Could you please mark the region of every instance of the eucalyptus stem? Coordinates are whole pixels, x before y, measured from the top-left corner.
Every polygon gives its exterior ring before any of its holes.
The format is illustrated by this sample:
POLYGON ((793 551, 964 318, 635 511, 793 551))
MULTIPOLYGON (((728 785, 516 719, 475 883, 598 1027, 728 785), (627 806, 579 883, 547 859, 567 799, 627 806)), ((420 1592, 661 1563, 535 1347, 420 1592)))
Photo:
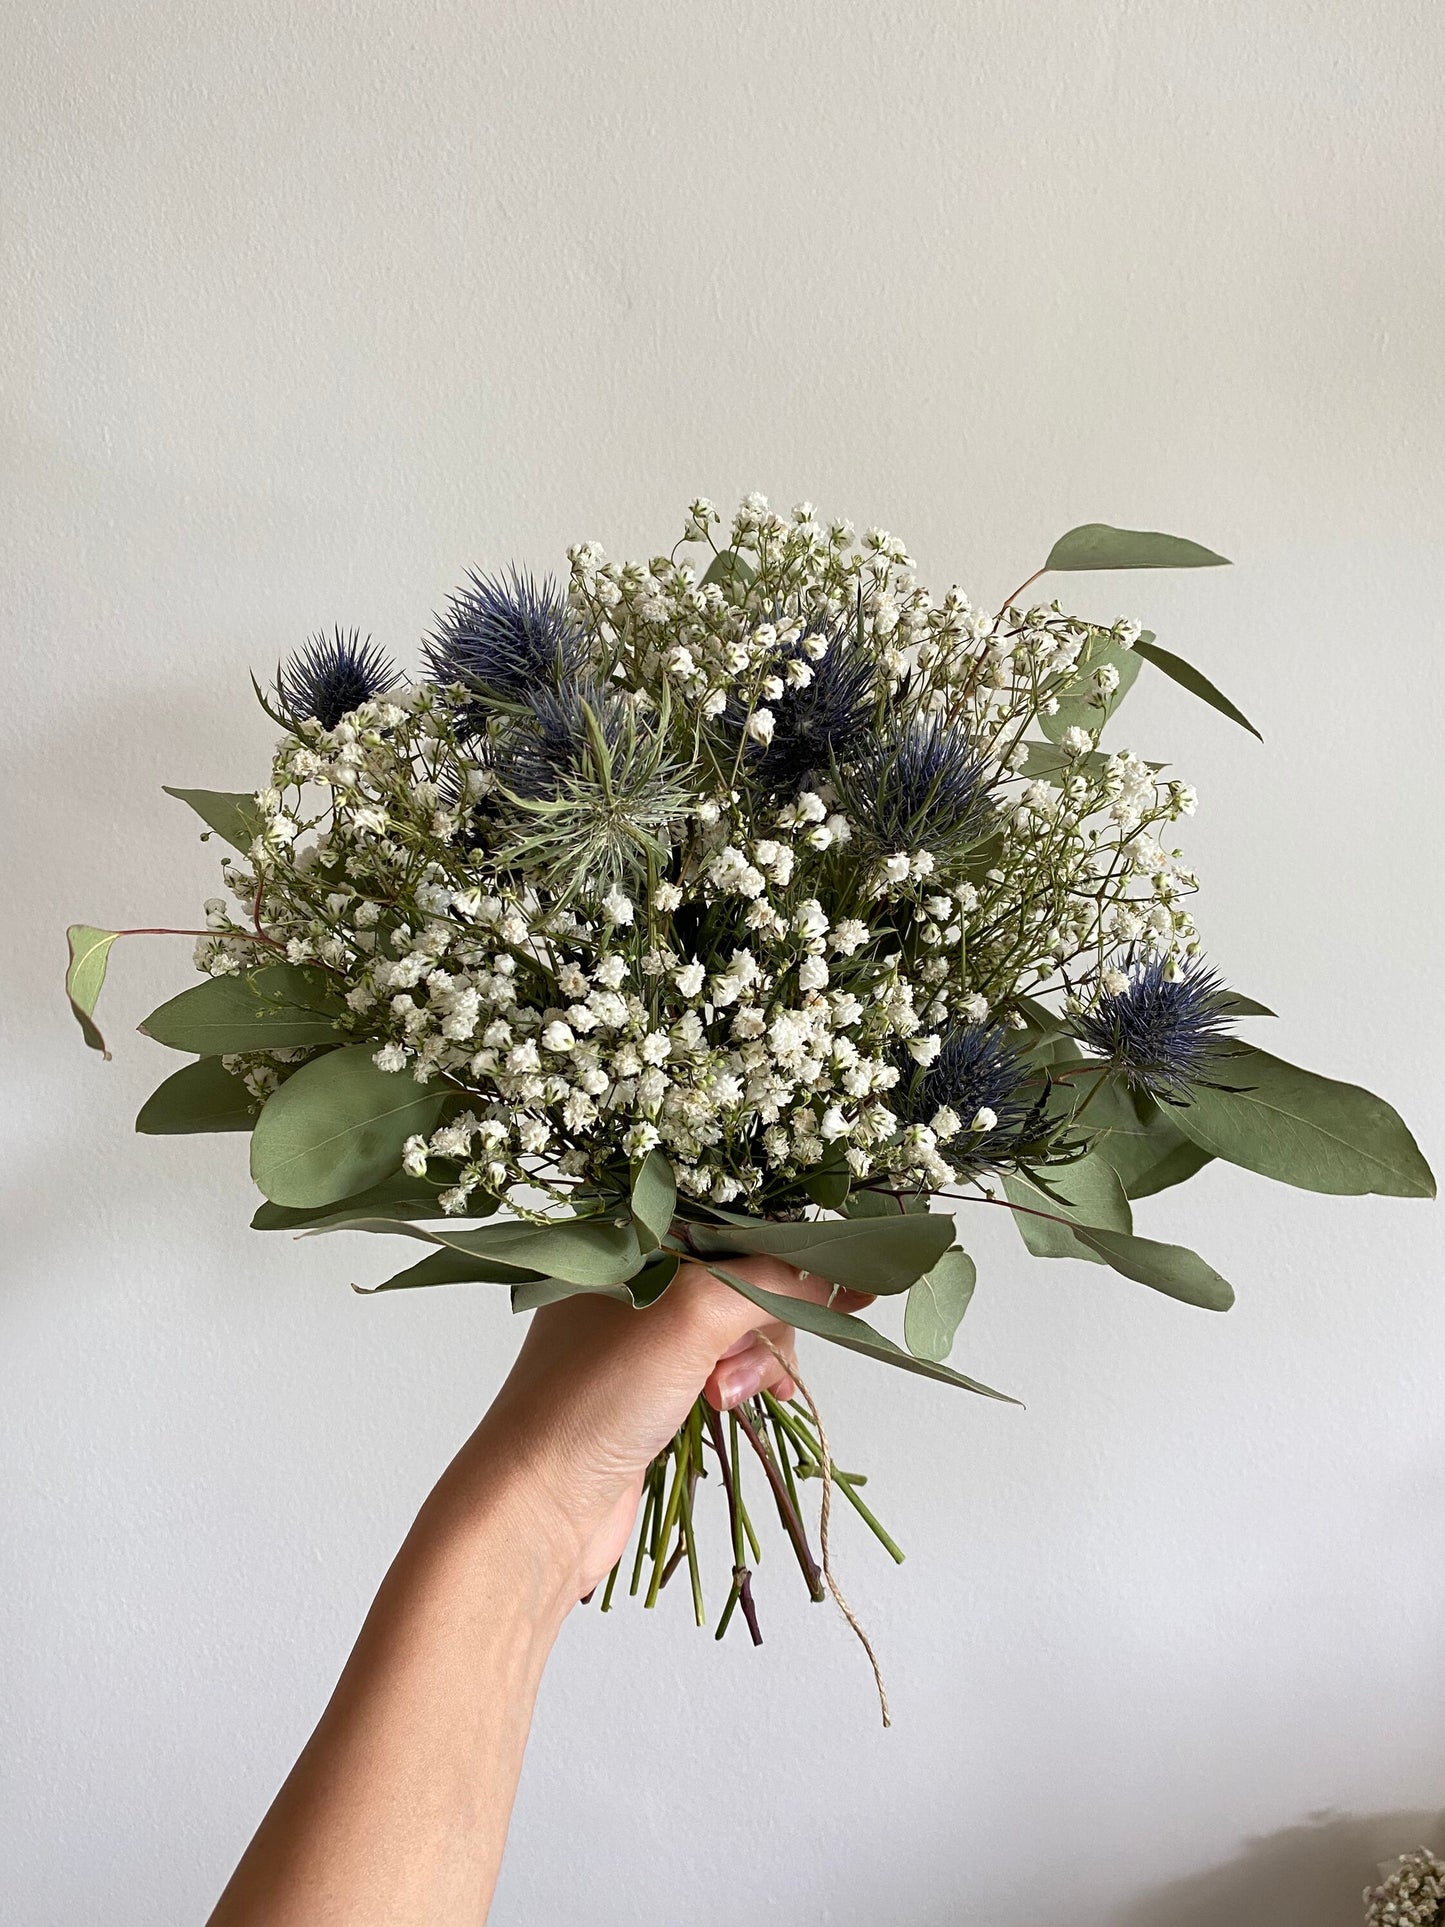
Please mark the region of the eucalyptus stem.
MULTIPOLYGON (((801 1414, 788 1411, 772 1394, 764 1392, 764 1396, 775 1423, 781 1425, 788 1435, 810 1459, 811 1463, 800 1469, 800 1477, 821 1477, 821 1451, 806 1428, 806 1423, 801 1414)), ((897 1564, 904 1563, 905 1555, 855 1489, 854 1476, 833 1467, 831 1473, 833 1482, 858 1513, 897 1564)))
POLYGON ((663 1550, 676 1522, 682 1483, 682 1448, 679 1440, 674 1442, 674 1462, 669 1491, 660 1531, 654 1533, 655 1552, 653 1570, 644 1604, 647 1609, 654 1607, 664 1579, 663 1564, 663 1550))
POLYGON ((735 1407, 739 1423, 763 1466, 776 1502, 813 1600, 820 1604, 826 1596, 822 1573, 813 1558, 799 1512, 792 1500, 768 1445, 760 1435, 744 1406, 735 1407))
POLYGON ((614 1588, 617 1580, 621 1564, 621 1556, 611 1568, 600 1606, 600 1612, 610 1611, 614 1588))
POLYGON ((628 1596, 635 1597, 639 1588, 642 1569, 649 1545, 651 1524, 657 1501, 657 1468, 655 1463, 649 1468, 646 1495, 638 1537, 636 1554, 628 1596))

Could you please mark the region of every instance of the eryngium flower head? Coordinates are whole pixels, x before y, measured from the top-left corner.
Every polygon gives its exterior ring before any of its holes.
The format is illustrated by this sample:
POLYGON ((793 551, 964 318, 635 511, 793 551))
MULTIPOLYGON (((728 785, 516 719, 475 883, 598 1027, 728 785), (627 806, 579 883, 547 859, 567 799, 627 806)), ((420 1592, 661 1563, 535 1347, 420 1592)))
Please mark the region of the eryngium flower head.
MULTIPOLYGON (((746 768, 751 776, 773 794, 794 796, 810 775, 850 761, 863 748, 874 728, 876 679, 874 662, 840 630, 815 663, 801 647, 801 639, 780 655, 771 670, 785 682, 782 695, 767 702, 774 726, 768 744, 749 743, 746 768), (788 677, 788 669, 793 663, 805 663, 813 672, 805 687, 797 687, 788 677)), ((729 721, 740 732, 746 723, 746 711, 735 700, 729 707, 729 721)))
POLYGON ((649 859, 660 868, 670 857, 670 827, 694 800, 688 774, 668 759, 666 703, 655 718, 644 718, 624 696, 591 678, 580 678, 557 689, 534 691, 524 714, 500 739, 494 764, 501 810, 508 820, 508 855, 538 879, 568 895, 645 873, 649 859))
POLYGON ((599 759, 610 762, 626 734, 627 706, 618 694, 588 676, 563 685, 560 690, 538 689, 529 693, 526 716, 507 740, 496 765, 501 784, 516 797, 533 800, 557 795, 569 779, 586 776, 599 759))
POLYGON ((958 854, 982 839, 992 819, 988 761, 966 732, 937 716, 912 721, 874 745, 841 780, 845 809, 862 841, 881 854, 927 850, 935 854, 958 854))
POLYGON ((321 633, 309 639, 304 648, 293 653, 277 677, 276 694, 283 713, 296 722, 313 718, 328 730, 334 728, 350 711, 392 689, 399 677, 389 658, 369 638, 363 643, 356 630, 343 631, 338 627, 330 637, 321 633))
POLYGON ((1092 1007, 1077 1020, 1079 1037, 1122 1072, 1131 1085, 1156 1097, 1179 1099, 1204 1079, 1230 1032, 1226 990, 1218 976, 1199 962, 1189 963, 1177 977, 1168 977, 1164 960, 1155 957, 1134 965, 1123 991, 1101 991, 1092 1007))
POLYGON ((1042 1114, 1022 1093, 1031 1075, 1030 1068, 999 1026, 969 1025, 953 1030, 944 1040, 938 1054, 924 1071, 905 1076, 898 1087, 898 1110, 911 1122, 932 1125, 940 1110, 951 1111, 960 1123, 968 1161, 990 1162, 1010 1154, 1018 1144, 1033 1136, 1042 1114), (976 1133, 973 1127, 981 1112, 991 1114, 994 1122, 976 1133), (968 1134, 976 1141, 967 1145, 968 1134))
POLYGON ((451 598, 437 633, 424 643, 424 654, 433 677, 440 684, 460 683, 479 694, 514 701, 524 700, 541 687, 554 687, 582 661, 584 642, 568 613, 563 592, 552 577, 538 583, 532 575, 512 568, 505 575, 487 576, 475 573, 451 598))

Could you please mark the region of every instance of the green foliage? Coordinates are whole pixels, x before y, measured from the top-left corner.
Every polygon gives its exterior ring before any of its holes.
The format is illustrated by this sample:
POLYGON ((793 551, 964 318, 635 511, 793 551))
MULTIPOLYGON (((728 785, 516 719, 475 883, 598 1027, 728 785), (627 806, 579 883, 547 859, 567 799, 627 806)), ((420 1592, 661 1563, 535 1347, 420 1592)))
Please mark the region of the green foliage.
POLYGON ((914 1357, 855 1316, 838 1312, 813 1301, 772 1293, 733 1272, 709 1263, 708 1270, 774 1318, 882 1362, 1010 1404, 1020 1402, 931 1359, 914 1357))
POLYGON ((1049 1170, 1047 1180, 1019 1171, 1004 1173, 1002 1180, 1007 1200, 1016 1208, 1011 1214, 1022 1241, 1034 1256, 1054 1258, 1073 1257, 1099 1263, 1102 1257, 1094 1248, 1080 1243, 1073 1226, 1101 1227, 1125 1233, 1133 1230, 1130 1205, 1117 1170, 1096 1152, 1065 1167, 1049 1170))
POLYGON ((515 1220, 473 1230, 427 1229, 403 1223, 358 1218, 331 1225, 326 1229, 400 1233, 466 1256, 492 1261, 535 1276, 552 1276, 583 1288, 603 1289, 623 1285, 643 1268, 644 1256, 631 1218, 590 1217, 534 1222, 515 1220))
POLYGON ((909 1287, 905 1305, 904 1334, 908 1351, 915 1357, 937 1362, 946 1359, 975 1289, 977 1273, 973 1258, 957 1247, 947 1252, 929 1272, 909 1287))
POLYGON ((449 1094, 443 1087, 418 1085, 409 1075, 383 1072, 373 1063, 373 1046, 365 1044, 335 1050, 304 1065, 270 1096, 257 1121, 251 1148, 251 1174, 264 1195, 277 1204, 306 1207, 328 1204, 368 1188, 398 1170, 407 1138, 433 1130, 449 1094))
POLYGON ((1077 1227, 1074 1235, 1097 1252, 1108 1265, 1125 1276, 1179 1300, 1206 1309, 1225 1311, 1234 1303, 1233 1288, 1203 1260, 1185 1247, 1159 1242, 1110 1229, 1077 1227))
POLYGON ((1162 1107, 1145 1093, 1133 1091, 1122 1077, 1110 1073, 1090 1098, 1079 1128, 1097 1136, 1092 1154, 1115 1170, 1129 1200, 1145 1197, 1185 1180, 1209 1162, 1211 1156, 1178 1131, 1171 1110, 1162 1107))
POLYGON ((93 1015, 105 978, 110 948, 119 933, 82 925, 72 925, 67 932, 69 959, 65 982, 65 990, 88 1047, 100 1052, 108 1059, 110 1055, 93 1015))
POLYGON ((732 1253, 775 1256, 790 1265, 843 1286, 877 1294, 894 1294, 905 1290, 940 1260, 955 1235, 952 1217, 939 1214, 904 1214, 892 1217, 790 1224, 760 1222, 739 1226, 693 1225, 690 1235, 693 1249, 704 1256, 732 1253))
POLYGON ((716 555, 701 578, 700 587, 716 584, 726 589, 735 587, 742 592, 755 579, 756 571, 743 555, 732 549, 724 549, 716 555))
POLYGON ((1172 1112, 1179 1129, 1204 1151, 1262 1175, 1306 1190, 1339 1195, 1377 1194, 1404 1197, 1434 1197, 1436 1182, 1410 1131, 1392 1106, 1365 1090, 1312 1073, 1249 1046, 1239 1046, 1223 1061, 1217 1077, 1231 1089, 1196 1088, 1189 1103, 1172 1112))
POLYGON ((241 1078, 226 1070, 219 1056, 206 1056, 174 1072, 147 1099, 137 1117, 135 1127, 138 1133, 154 1135, 213 1132, 251 1131, 255 1121, 254 1100, 241 1078))
POLYGON ((449 1250, 440 1250, 373 1287, 352 1287, 366 1296, 383 1291, 465 1283, 507 1284, 517 1288, 530 1281, 525 1269, 449 1250))
POLYGON ((671 1164, 659 1150, 653 1148, 643 1160, 633 1179, 630 1210, 640 1238, 646 1238, 647 1248, 655 1248, 667 1237, 677 1205, 677 1187, 671 1164))
POLYGON ((1249 720, 1211 681, 1184 659, 1160 646, 1150 637, 1141 636, 1134 645, 1136 652, 1188 691, 1263 741, 1261 733, 1249 720))
POLYGON ((164 792, 187 804, 209 827, 240 853, 247 854, 260 828, 253 794, 220 792, 201 789, 187 789, 163 785, 164 792))
POLYGON ((1097 731, 1110 719, 1132 687, 1141 669, 1137 649, 1125 649, 1111 639, 1104 630, 1092 632, 1078 659, 1073 681, 1060 692, 1056 713, 1037 717, 1039 729, 1052 741, 1058 743, 1068 729, 1076 726, 1092 732, 1097 731), (1116 669, 1119 679, 1116 688, 1105 697, 1095 693, 1093 674, 1105 666, 1116 669))
MULTIPOLYGON (((298 1231, 344 1225, 349 1219, 364 1218, 403 1221, 439 1219, 445 1216, 437 1199, 451 1180, 434 1180, 431 1176, 415 1177, 399 1170, 367 1190, 324 1205, 309 1207, 291 1207, 264 1202, 251 1219, 252 1229, 298 1231)), ((474 1193, 467 1206, 468 1217, 486 1217, 497 1210, 497 1200, 483 1193, 474 1193)))
POLYGON ((1072 529, 1056 541, 1044 566, 1049 571, 1085 571, 1212 566, 1227 565, 1229 559, 1186 539, 1158 532, 1123 529, 1104 524, 1086 524, 1072 529))
POLYGON ((335 1014, 342 1008, 330 995, 320 973, 281 963, 241 975, 209 978, 164 1003, 142 1022, 141 1032, 167 1047, 207 1055, 310 1047, 336 1042, 335 1014))

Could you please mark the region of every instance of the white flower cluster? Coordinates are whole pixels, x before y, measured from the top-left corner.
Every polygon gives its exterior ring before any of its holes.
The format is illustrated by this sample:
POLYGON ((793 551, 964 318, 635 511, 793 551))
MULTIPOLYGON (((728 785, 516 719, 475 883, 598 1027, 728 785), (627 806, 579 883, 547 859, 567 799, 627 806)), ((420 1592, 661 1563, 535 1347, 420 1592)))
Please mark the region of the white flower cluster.
MULTIPOLYGON (((340 991, 342 1040, 371 1042, 377 1066, 454 1094, 435 1133, 407 1145, 406 1170, 444 1179, 443 1209, 583 1195, 660 1145, 687 1195, 717 1204, 784 1210, 807 1174, 843 1161, 856 1182, 936 1191, 1008 1159, 1001 1108, 952 1092, 950 1039, 996 1024, 1024 1039, 1029 998, 1086 1004, 1142 952, 1182 959, 1197 947, 1185 902, 1196 882, 1162 834, 1194 805, 1193 793, 1130 754, 1096 747, 1135 629, 1100 630, 1050 608, 983 616, 956 589, 935 604, 896 537, 821 520, 806 502, 784 517, 750 495, 705 570, 671 558, 617 565, 592 542, 572 549, 567 616, 586 646, 586 672, 562 658, 546 700, 491 701, 472 684, 423 681, 363 703, 328 729, 312 718, 286 731, 256 805, 259 829, 248 855, 226 866, 236 911, 213 899, 196 962, 214 975, 280 960, 320 972, 340 991)), ((234 1060, 258 1101, 308 1052, 234 1060)), ((690 508, 686 540, 714 545, 717 513, 701 499, 690 508)))

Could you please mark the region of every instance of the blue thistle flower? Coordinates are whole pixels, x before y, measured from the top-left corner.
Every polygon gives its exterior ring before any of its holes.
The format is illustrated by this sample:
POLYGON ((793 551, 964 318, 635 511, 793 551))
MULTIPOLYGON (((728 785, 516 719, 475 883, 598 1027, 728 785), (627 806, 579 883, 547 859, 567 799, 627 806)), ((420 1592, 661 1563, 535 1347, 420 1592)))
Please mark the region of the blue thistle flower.
POLYGON ((862 840, 879 853, 929 851, 934 853, 961 852, 981 840, 993 816, 989 796, 990 769, 986 759, 967 733, 937 716, 907 722, 896 734, 874 744, 841 782, 845 807, 862 840))
MULTIPOLYGON (((852 759, 874 731, 876 677, 873 661, 839 632, 832 637, 824 654, 814 663, 801 646, 802 637, 778 657, 772 672, 784 678, 784 694, 766 704, 775 719, 772 739, 766 746, 750 743, 746 766, 751 775, 775 794, 795 795, 810 775, 852 759), (799 660, 808 663, 813 675, 805 687, 796 687, 785 678, 788 664, 799 660)), ((739 732, 746 724, 746 710, 735 700, 729 705, 728 722, 739 732)))
POLYGON ((451 597, 437 634, 425 641, 424 652, 431 674, 440 684, 461 683, 479 694, 522 701, 540 687, 555 687, 563 676, 580 666, 585 642, 567 612, 564 593, 552 577, 541 581, 512 567, 505 577, 471 574, 468 583, 451 597))
POLYGON ((343 631, 338 627, 330 637, 321 633, 309 639, 304 648, 293 653, 277 676, 276 695, 282 711, 295 722, 313 718, 329 731, 350 711, 390 690, 400 678, 389 658, 368 638, 363 644, 357 630, 343 631))
POLYGON ((588 676, 557 689, 534 689, 528 696, 528 713, 496 763, 501 782, 518 797, 534 800, 557 794, 569 778, 578 776, 587 765, 593 744, 586 711, 590 710, 607 748, 615 752, 621 744, 626 730, 626 708, 616 693, 588 676))
POLYGON ((910 1121, 928 1124, 942 1107, 954 1111, 966 1132, 980 1111, 988 1110, 997 1122, 979 1138, 976 1148, 991 1160, 1007 1153, 1009 1147, 1031 1134, 1037 1109, 1022 1093, 1033 1072, 999 1026, 968 1025, 954 1030, 945 1038, 937 1056, 927 1068, 899 1084, 899 1109, 910 1121))
POLYGON ((1123 1073, 1131 1085, 1156 1097, 1177 1101, 1201 1081, 1230 1034, 1227 992, 1220 978, 1198 961, 1188 964, 1177 978, 1167 977, 1163 960, 1153 956, 1133 966, 1125 990, 1100 992, 1094 1006, 1077 1020, 1078 1036, 1123 1073))

